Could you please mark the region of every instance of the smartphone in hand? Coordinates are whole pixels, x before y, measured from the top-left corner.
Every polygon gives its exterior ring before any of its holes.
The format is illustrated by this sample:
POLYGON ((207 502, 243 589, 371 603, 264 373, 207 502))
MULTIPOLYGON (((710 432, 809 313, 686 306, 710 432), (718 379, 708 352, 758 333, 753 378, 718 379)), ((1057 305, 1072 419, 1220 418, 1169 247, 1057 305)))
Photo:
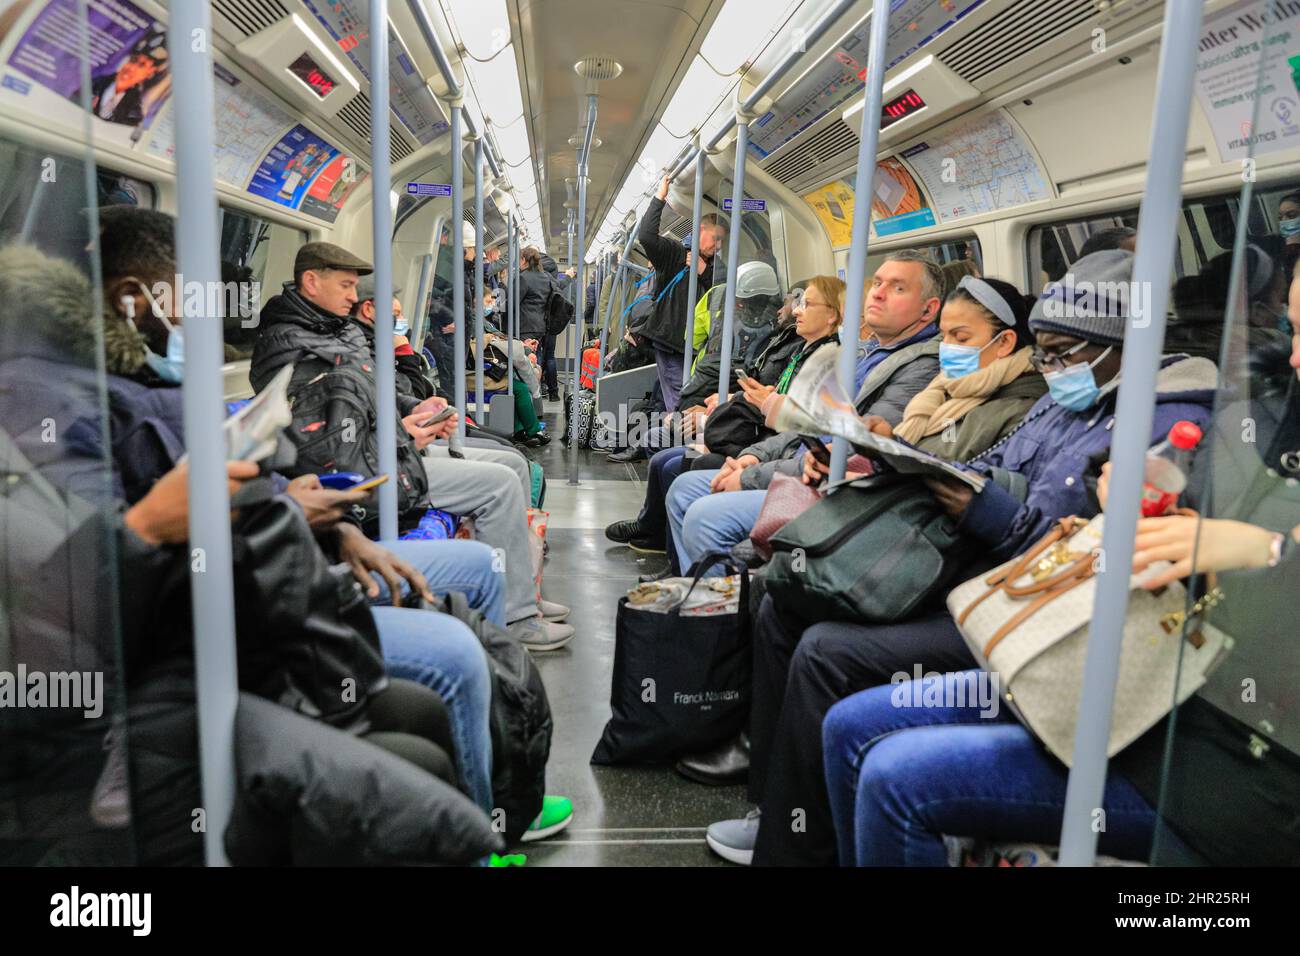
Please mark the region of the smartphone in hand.
POLYGON ((805 447, 810 451, 818 462, 824 465, 830 465, 831 453, 829 448, 819 437, 813 436, 801 435, 800 438, 805 447))
POLYGON ((417 427, 421 428, 425 428, 445 420, 455 414, 455 409, 449 405, 436 414, 423 422, 418 423, 417 427))

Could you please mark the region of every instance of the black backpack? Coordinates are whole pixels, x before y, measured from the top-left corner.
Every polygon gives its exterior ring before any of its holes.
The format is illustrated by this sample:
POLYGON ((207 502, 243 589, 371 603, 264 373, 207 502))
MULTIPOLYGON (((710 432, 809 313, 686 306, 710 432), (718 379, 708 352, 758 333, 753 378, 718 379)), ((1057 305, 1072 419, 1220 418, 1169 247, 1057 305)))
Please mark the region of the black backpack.
POLYGON ((557 335, 563 332, 575 315, 574 305, 564 291, 553 288, 547 297, 545 309, 545 329, 547 335, 557 335))
MULTIPOLYGON (((344 363, 325 365, 321 362, 303 362, 295 371, 289 390, 293 421, 287 432, 296 447, 297 462, 293 473, 355 472, 370 477, 379 475, 377 423, 374 411, 375 379, 368 365, 344 363)), ((428 480, 412 440, 399 423, 397 429, 398 474, 391 477, 396 483, 399 515, 407 515, 424 508, 428 480)), ((353 512, 369 535, 378 530, 378 497, 373 495, 367 504, 353 506, 353 512)))
POLYGON ((495 811, 504 811, 504 835, 508 845, 516 843, 541 811, 545 786, 545 770, 550 751, 553 723, 545 687, 528 651, 507 633, 470 608, 464 594, 451 591, 434 608, 458 618, 476 634, 487 653, 492 679, 490 726, 493 755, 493 778, 494 830, 496 826, 495 811))

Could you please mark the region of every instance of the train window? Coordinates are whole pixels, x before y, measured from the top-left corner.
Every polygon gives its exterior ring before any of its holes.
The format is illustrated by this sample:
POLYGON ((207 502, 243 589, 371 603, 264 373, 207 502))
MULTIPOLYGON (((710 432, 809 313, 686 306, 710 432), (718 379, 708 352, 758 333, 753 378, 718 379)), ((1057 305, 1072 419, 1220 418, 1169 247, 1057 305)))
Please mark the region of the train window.
MULTIPOLYGON (((945 240, 927 245, 911 247, 911 250, 923 253, 941 265, 957 262, 970 262, 977 273, 983 273, 983 262, 982 253, 978 239, 973 236, 945 240)), ((866 275, 871 276, 888 255, 896 249, 867 255, 866 275)))
MULTIPOLYGON (((85 223, 84 168, 82 160, 0 138, 0 243, 31 242, 49 254, 59 256, 88 268, 85 237, 79 228, 50 229, 50 222, 85 223), (72 183, 78 188, 62 188, 72 183)), ((97 201, 98 206, 127 204, 153 208, 155 199, 155 188, 147 182, 100 167, 97 172, 97 201)))
MULTIPOLYGON (((772 223, 764 202, 763 208, 756 208, 761 201, 745 193, 746 206, 743 211, 740 259, 742 263, 754 260, 760 260, 772 265, 777 274, 778 284, 785 289, 785 279, 783 264, 779 259, 774 244, 772 223)), ((716 195, 720 198, 714 200, 721 210, 721 218, 728 223, 735 218, 730 208, 733 185, 730 178, 724 177, 719 184, 716 195)), ((669 217, 665 214, 665 223, 669 217)))
POLYGON ((238 307, 225 317, 226 361, 246 359, 251 356, 256 334, 256 316, 261 304, 279 291, 281 284, 292 279, 292 264, 298 248, 308 240, 304 231, 274 222, 245 211, 221 207, 220 257, 223 283, 238 283, 238 307))
MULTIPOLYGON (((1219 360, 1224 316, 1228 299, 1233 243, 1241 211, 1241 197, 1234 195, 1194 199, 1183 203, 1173 274, 1174 284, 1167 315, 1166 350, 1185 352, 1219 360)), ((1288 237, 1281 233, 1287 216, 1300 217, 1300 197, 1293 186, 1254 191, 1247 214, 1246 294, 1248 335, 1252 348, 1262 347, 1279 331, 1285 311, 1286 282, 1300 253, 1300 236, 1288 237)), ((1036 289, 1061 278, 1071 264, 1096 245, 1134 249, 1138 211, 1125 210, 1106 215, 1042 225, 1031 228, 1027 240, 1028 283, 1036 289)))

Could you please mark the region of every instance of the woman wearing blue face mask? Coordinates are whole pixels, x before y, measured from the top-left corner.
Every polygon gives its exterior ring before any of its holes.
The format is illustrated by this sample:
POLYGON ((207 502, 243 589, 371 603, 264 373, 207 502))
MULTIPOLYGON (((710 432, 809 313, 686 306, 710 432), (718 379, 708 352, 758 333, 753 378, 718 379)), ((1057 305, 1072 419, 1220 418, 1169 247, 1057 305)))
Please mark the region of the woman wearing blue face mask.
POLYGON ((881 419, 869 420, 874 431, 902 439, 940 457, 960 462, 981 453, 1013 429, 1047 389, 1042 377, 1031 367, 1029 346, 1033 339, 1027 324, 1029 306, 1024 297, 1011 283, 965 275, 944 301, 939 321, 942 339, 939 353, 941 372, 907 404, 902 422, 893 430, 881 419))

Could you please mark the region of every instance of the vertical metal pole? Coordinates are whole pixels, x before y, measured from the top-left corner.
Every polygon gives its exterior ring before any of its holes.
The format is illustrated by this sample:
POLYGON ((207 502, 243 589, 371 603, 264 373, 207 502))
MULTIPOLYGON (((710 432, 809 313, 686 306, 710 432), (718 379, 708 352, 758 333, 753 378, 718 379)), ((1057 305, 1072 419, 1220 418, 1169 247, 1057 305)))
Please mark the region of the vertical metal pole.
MULTIPOLYGON (((694 352, 693 340, 694 330, 694 317, 699 294, 697 269, 691 268, 688 275, 687 324, 684 347, 684 357, 682 383, 683 389, 690 378, 694 352)), ((706 155, 701 147, 697 133, 696 142, 695 175, 692 218, 692 229, 694 233, 692 244, 695 249, 693 258, 699 255, 698 251, 700 227, 699 223, 702 216, 703 182, 706 165, 706 155)), ((719 391, 720 401, 723 394, 719 391)))
POLYGON ((481 424, 485 420, 483 407, 484 395, 482 372, 482 343, 484 316, 484 277, 486 258, 484 226, 484 176, 483 172, 485 145, 484 133, 479 133, 474 140, 474 206, 476 253, 474 292, 475 378, 475 395, 476 421, 481 424))
MULTIPOLYGON (((574 322, 578 353, 581 353, 585 331, 583 308, 585 304, 586 274, 585 219, 586 215, 587 181, 590 153, 590 142, 593 134, 597 111, 597 96, 589 93, 586 133, 578 169, 578 210, 576 220, 577 244, 576 252, 577 288, 574 322)), ((568 485, 578 485, 578 441, 571 441, 569 453, 568 485)), ((578 393, 576 386, 573 392, 570 414, 576 432, 578 393)), ((575 356, 575 374, 580 375, 581 354, 575 356)))
MULTIPOLYGON (((572 322, 567 327, 566 334, 568 345, 568 358, 570 389, 575 394, 579 386, 578 369, 575 357, 577 353, 575 345, 575 326, 572 322)), ((571 217, 567 229, 567 262, 572 266, 573 256, 574 236, 571 217)), ((576 312, 576 278, 570 278, 570 294, 573 299, 576 312)))
MULTIPOLYGON (((412 311, 415 316, 415 321, 412 325, 411 330, 413 348, 419 351, 423 348, 424 337, 427 330, 427 307, 426 303, 429 292, 429 282, 433 267, 434 254, 426 254, 421 259, 421 270, 417 290, 417 295, 412 311)), ((435 242, 440 230, 436 226, 434 232, 435 242)))
MULTIPOLYGON (((464 146, 463 101, 459 98, 451 100, 450 149, 452 188, 452 210, 451 221, 454 267, 452 271, 453 295, 453 310, 455 326, 453 342, 454 354, 454 404, 460 414, 457 430, 458 437, 465 437, 467 333, 465 327, 464 246, 463 241, 464 213, 463 190, 463 150, 464 146)), ((483 409, 476 409, 482 423, 483 409)))
MULTIPOLYGON (((370 0, 371 135, 373 260, 375 284, 374 309, 376 407, 378 411, 377 433, 380 472, 397 476, 396 430, 399 425, 396 415, 395 363, 393 354, 392 275, 392 229, 389 105, 387 0, 370 0)), ((380 540, 395 541, 398 534, 397 483, 390 480, 379 487, 380 540)))
POLYGON ((1146 454, 1150 441, 1156 383, 1163 343, 1172 264, 1181 209, 1181 189, 1198 38, 1202 20, 1201 3, 1168 3, 1165 7, 1151 141, 1134 264, 1131 301, 1145 301, 1145 315, 1135 314, 1125 337, 1110 459, 1114 467, 1109 490, 1102 547, 1107 560, 1097 579, 1060 844, 1060 865, 1089 867, 1094 862, 1098 832, 1094 824, 1102 803, 1107 767, 1107 749, 1125 618, 1146 454))
MULTIPOLYGON (((222 433, 222 324, 219 316, 185 315, 185 372, 183 390, 183 414, 188 454, 189 546, 205 556, 205 573, 191 575, 192 609, 201 774, 205 819, 204 842, 208 866, 228 866, 223 842, 235 795, 234 723, 238 694, 232 559, 225 448, 222 433)), ((209 3, 181 3, 172 10, 168 38, 176 103, 176 171, 178 194, 176 228, 177 272, 210 288, 220 279, 216 196, 214 190, 214 99, 211 43, 194 45, 192 36, 212 37, 209 3)))
POLYGON ((513 399, 514 390, 513 357, 512 353, 517 309, 515 301, 518 284, 518 245, 516 239, 516 226, 513 211, 508 218, 508 274, 505 330, 507 342, 507 394, 513 399))
MULTIPOLYGON (((890 4, 888 0, 874 0, 868 57, 864 108, 861 120, 860 139, 856 172, 859 194, 865 197, 872 195, 878 147, 890 4)), ((837 369, 840 386, 851 399, 855 396, 854 383, 864 297, 864 290, 869 238, 870 203, 860 209, 855 205, 847 273, 845 311, 840 332, 841 350, 837 369)), ((832 445, 830 481, 839 481, 844 477, 849 450, 848 442, 836 436, 832 445)))
POLYGON ((733 192, 728 251, 726 289, 723 324, 720 343, 721 348, 718 393, 720 403, 729 393, 729 383, 736 294, 736 279, 739 266, 741 229, 743 218, 743 200, 749 117, 738 114, 736 126, 735 157, 733 177, 733 192))

